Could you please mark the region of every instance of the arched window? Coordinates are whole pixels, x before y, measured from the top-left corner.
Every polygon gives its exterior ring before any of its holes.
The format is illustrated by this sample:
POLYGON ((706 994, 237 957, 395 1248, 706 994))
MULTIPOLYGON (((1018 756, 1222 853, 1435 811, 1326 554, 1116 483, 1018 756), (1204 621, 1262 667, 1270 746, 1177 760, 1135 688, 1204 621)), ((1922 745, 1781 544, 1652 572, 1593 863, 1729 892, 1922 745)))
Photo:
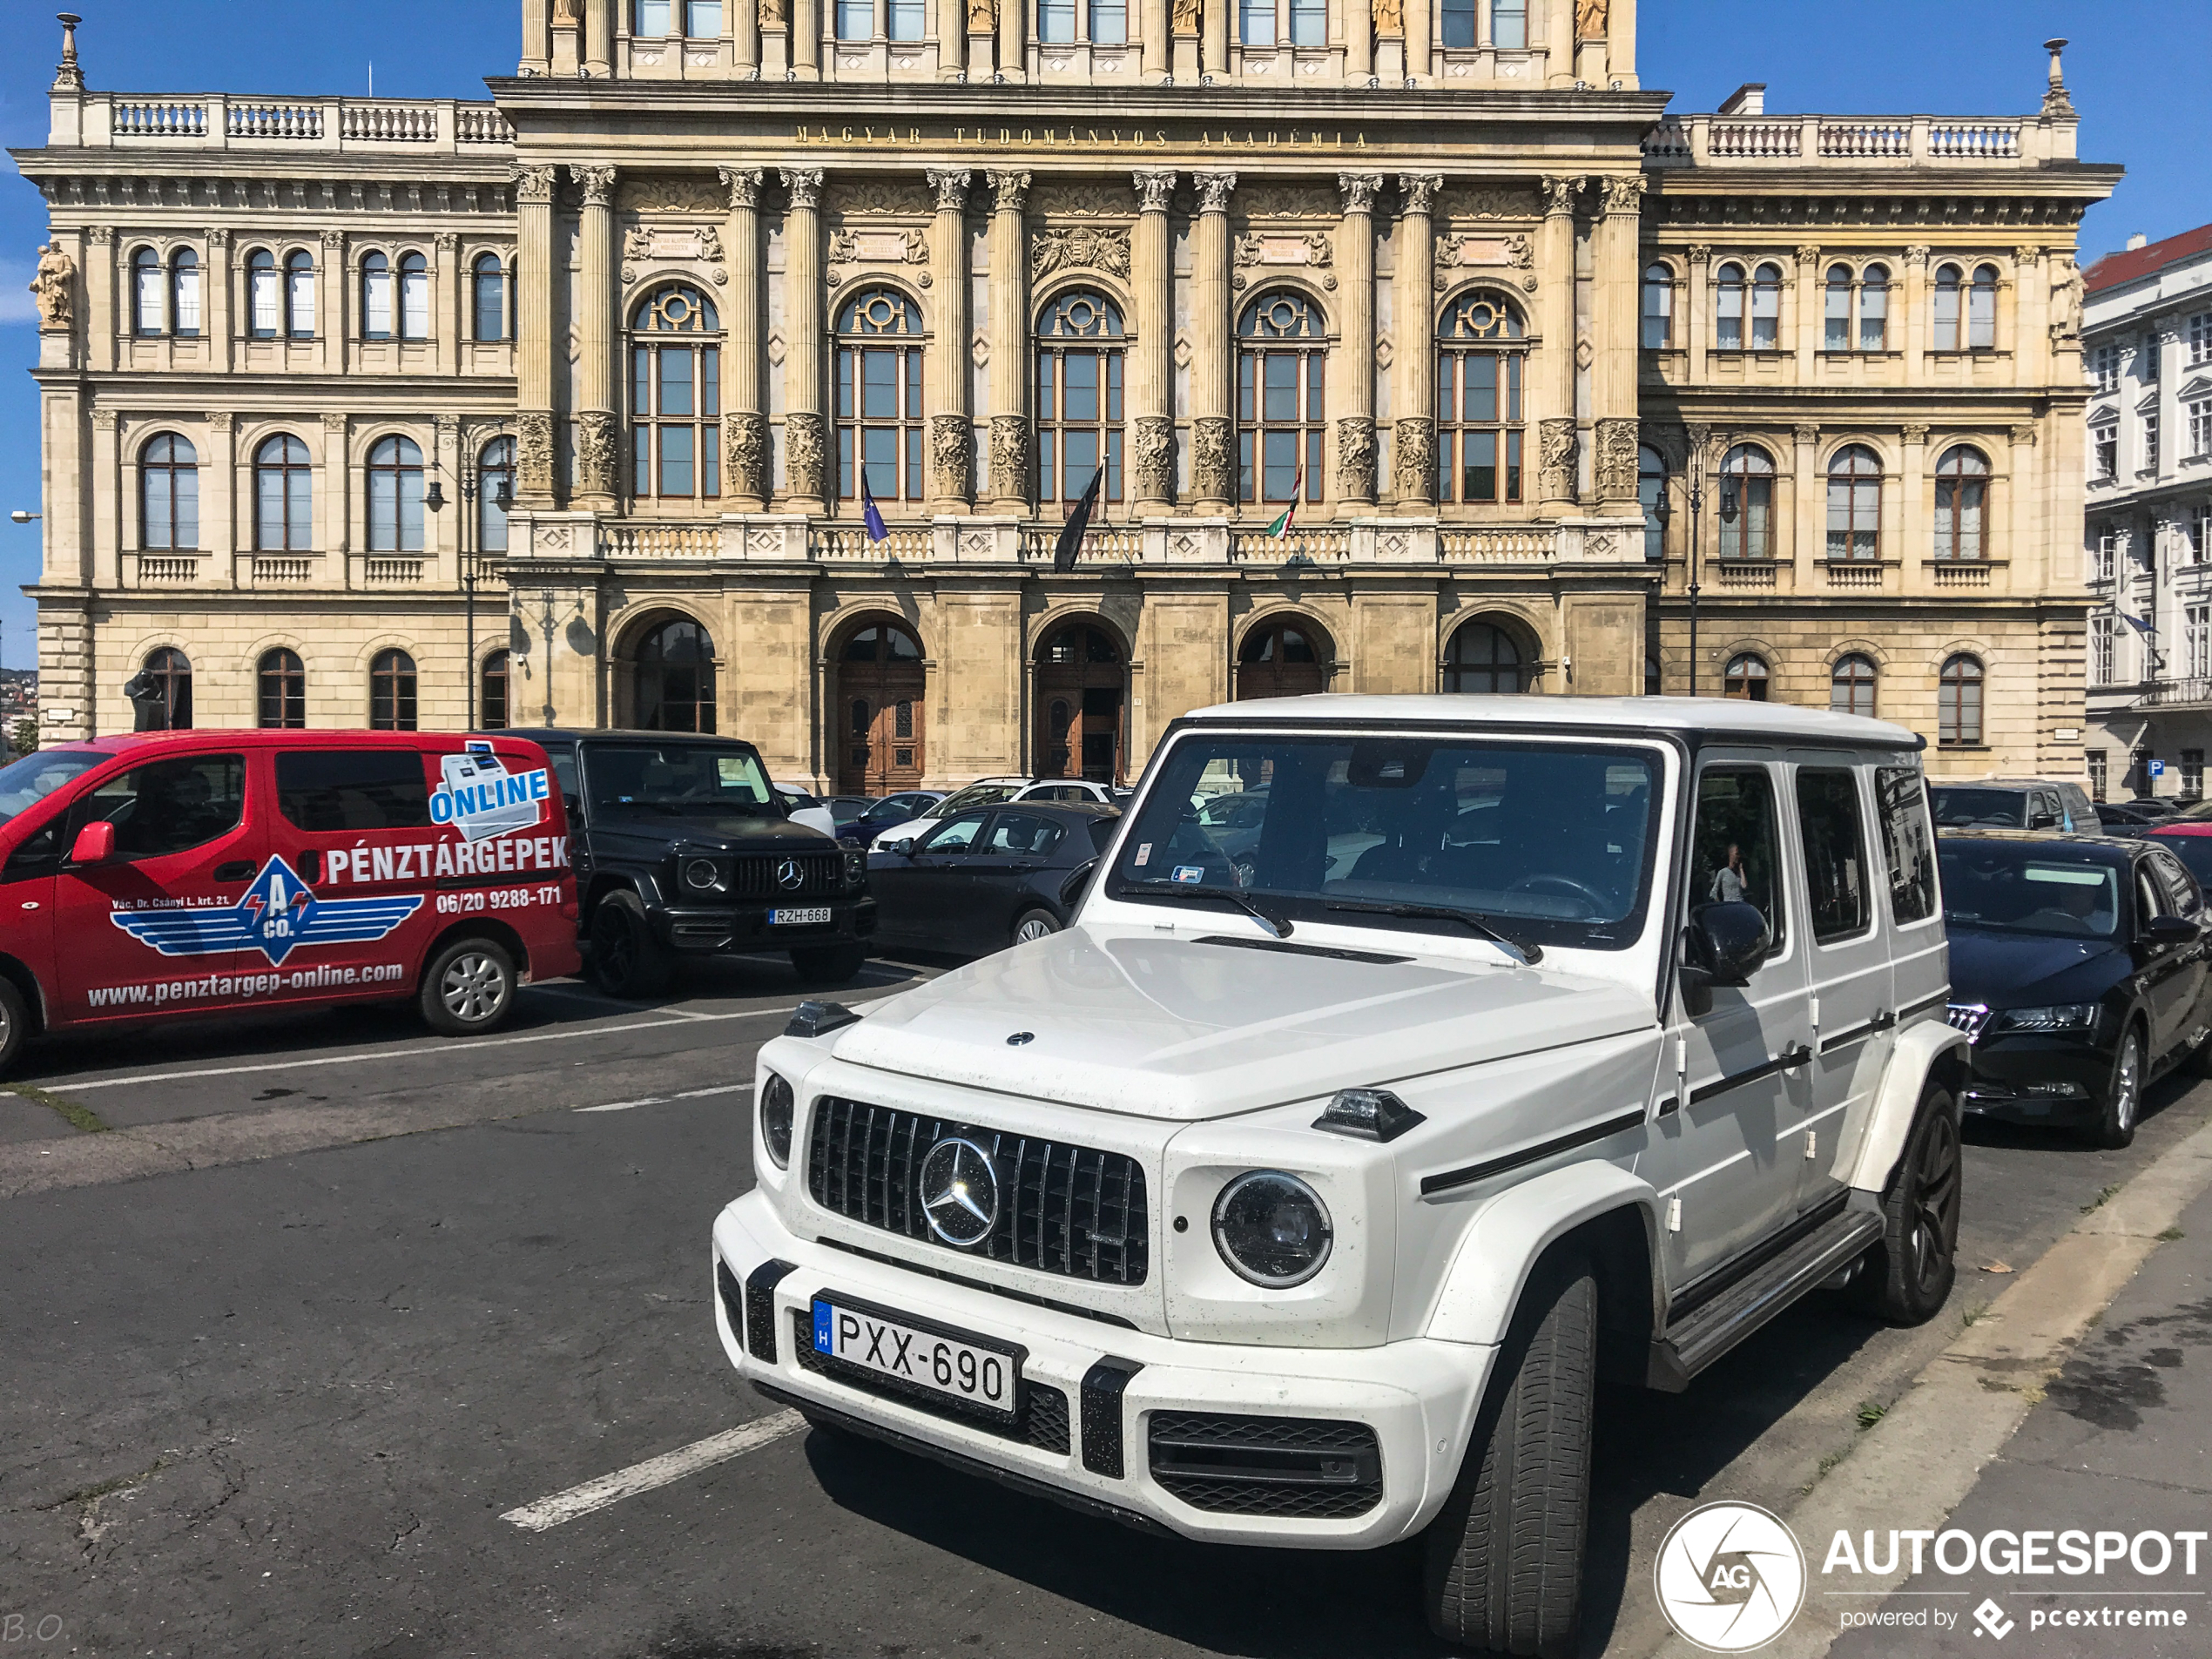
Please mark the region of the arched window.
POLYGON ((1439 502, 1516 502, 1522 499, 1524 327, 1518 311, 1499 294, 1479 291, 1460 297, 1448 307, 1440 327, 1437 376, 1439 502))
POLYGON ((257 665, 257 722, 260 727, 275 729, 301 729, 306 725, 304 665, 299 655, 287 648, 276 648, 263 653, 257 665))
POLYGON ((371 252, 364 257, 361 268, 361 338, 369 341, 388 340, 392 334, 393 298, 391 274, 388 257, 381 252, 371 252))
POLYGON ((1740 700, 1765 701, 1769 699, 1770 671, 1764 660, 1754 653, 1739 653, 1730 658, 1724 671, 1724 696, 1740 700))
POLYGON ((1960 349, 1961 294, 1963 274, 1958 265, 1945 264, 1936 273, 1932 315, 1932 349, 1939 352, 1953 352, 1960 349))
POLYGON ((196 338, 201 334, 201 273, 198 255, 193 249, 183 248, 173 253, 171 263, 171 332, 179 338, 196 338))
POLYGON ((472 336, 477 342, 500 342, 508 340, 505 269, 498 254, 488 253, 477 256, 472 266, 472 336))
POLYGON ((281 331, 281 310, 279 276, 273 255, 266 249, 253 251, 247 262, 250 320, 250 332, 253 339, 274 339, 281 331))
POLYGON ((671 282, 649 293, 633 315, 631 351, 632 490, 637 499, 711 499, 718 497, 719 321, 714 305, 699 289, 671 282))
POLYGON ((840 317, 837 351, 837 420, 840 497, 858 502, 864 473, 869 496, 878 502, 921 501, 926 492, 922 455, 922 323, 918 306, 902 293, 883 287, 865 292, 848 303, 840 317))
POLYGON ((516 443, 512 437, 500 437, 485 445, 478 456, 477 548, 480 552, 502 552, 508 550, 508 514, 512 502, 516 475, 516 443))
POLYGON ((701 625, 685 617, 669 620, 651 631, 638 646, 634 677, 635 724, 641 729, 712 733, 716 729, 713 652, 711 642, 701 625))
POLYGON ((150 441, 140 453, 141 504, 140 546, 145 550, 197 550, 199 547, 197 456, 193 446, 182 436, 162 433, 150 441))
POLYGON ((368 550, 373 552, 414 552, 422 550, 424 540, 424 479, 421 454, 416 443, 403 436, 386 436, 370 449, 368 473, 368 550))
POLYGON ((1967 347, 1973 350, 1993 349, 1996 344, 1996 310, 1999 275, 1995 266, 1986 264, 1976 266, 1969 295, 1967 347))
POLYGON ((1519 693, 1527 690, 1532 669, 1514 637, 1506 629, 1480 620, 1465 623, 1454 631, 1447 648, 1443 676, 1443 691, 1453 693, 1519 693))
POLYGON ((1867 353, 1881 353, 1887 349, 1886 334, 1889 293, 1889 274, 1885 266, 1876 264, 1866 266, 1860 279, 1858 350, 1867 353))
POLYGON ((1871 718, 1875 715, 1877 671, 1871 660, 1863 654, 1852 653, 1839 658, 1831 671, 1830 711, 1871 718))
POLYGON ((1831 560, 1874 560, 1879 556, 1881 466, 1873 451, 1865 445, 1849 445, 1838 452, 1830 462, 1828 480, 1826 556, 1831 560))
POLYGON ((183 651, 164 646, 150 653, 144 663, 144 671, 162 691, 169 730, 189 730, 192 725, 192 673, 190 664, 183 651))
POLYGON ((1986 556, 1986 517, 1989 466, 1986 457, 1975 448, 1959 444, 1946 450, 1938 462, 1935 491, 1935 531, 1934 556, 1939 559, 1979 559, 1986 556))
POLYGON ((1852 289, 1852 274, 1848 266, 1836 263, 1828 269, 1824 293, 1824 318, 1823 350, 1830 352, 1845 352, 1851 348, 1851 327, 1852 289))
POLYGON ((1779 326, 1781 273, 1778 265, 1763 262, 1754 272, 1751 293, 1751 342, 1753 350, 1770 351, 1780 348, 1779 326))
POLYGON ((1666 496, 1668 478, 1664 460, 1656 449, 1646 444, 1638 448, 1638 496, 1644 517, 1644 555, 1648 560, 1657 561, 1664 558, 1664 535, 1668 508, 1666 496))
POLYGON ((402 340, 427 341, 429 332, 429 283, 427 260, 421 253, 411 253, 403 256, 400 263, 400 334, 402 340))
POLYGON ((479 729, 489 731, 505 728, 509 724, 509 657, 508 651, 499 650, 488 653, 482 660, 480 671, 479 729))
POLYGON ((1327 689, 1327 665, 1332 654, 1328 641, 1316 624, 1297 613, 1279 613, 1255 625, 1247 632, 1238 648, 1234 693, 1238 700, 1318 693, 1327 689))
POLYGON ((1984 668, 1978 658, 1964 653, 1950 656, 1941 666, 1939 691, 1939 746, 1974 746, 1982 744, 1982 700, 1984 668))
POLYGON ((1099 468, 1105 469, 1100 496, 1109 502, 1123 500, 1123 324, 1120 311, 1102 294, 1079 290, 1059 295, 1046 309, 1039 325, 1037 345, 1037 423, 1039 501, 1070 509, 1081 498, 1099 468))
POLYGON ((159 254, 149 246, 138 249, 132 257, 133 332, 142 337, 158 336, 163 333, 165 319, 165 286, 159 254))
POLYGON ((307 446, 297 437, 281 434, 261 443, 255 457, 256 550, 262 551, 307 550, 314 546, 313 475, 307 446))
POLYGON ((303 249, 287 255, 285 264, 286 334, 295 340, 312 340, 315 335, 315 274, 313 256, 303 249))
POLYGON ((417 729, 416 668, 413 658, 407 652, 395 649, 380 652, 373 658, 370 672, 370 728, 375 730, 411 731, 417 729))
POLYGON ((1245 502, 1318 502, 1321 498, 1325 420, 1324 385, 1326 329, 1320 310, 1303 297, 1289 291, 1259 295, 1245 307, 1239 324, 1238 384, 1239 500, 1245 502))
POLYGON ((1743 347, 1746 289, 1744 268, 1739 264, 1727 261, 1715 270, 1716 300, 1716 349, 1722 351, 1741 351, 1743 347))
POLYGON ((1723 559, 1769 559, 1776 556, 1773 538, 1775 469, 1773 460, 1763 448, 1750 443, 1733 446, 1723 458, 1717 502, 1719 556, 1723 559))
POLYGON ((1642 347, 1648 350, 1665 350, 1673 347, 1674 278, 1672 271, 1663 264, 1654 263, 1647 267, 1643 274, 1642 295, 1642 347))

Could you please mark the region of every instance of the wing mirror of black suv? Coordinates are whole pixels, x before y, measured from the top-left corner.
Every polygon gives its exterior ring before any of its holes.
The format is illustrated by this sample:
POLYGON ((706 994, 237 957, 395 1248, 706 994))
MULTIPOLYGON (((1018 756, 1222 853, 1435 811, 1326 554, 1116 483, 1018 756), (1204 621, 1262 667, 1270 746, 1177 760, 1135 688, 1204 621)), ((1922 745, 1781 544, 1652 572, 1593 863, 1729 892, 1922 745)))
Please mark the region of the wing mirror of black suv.
POLYGON ((2056 814, 2047 813, 2036 813, 2030 817, 2028 826, 2031 830, 2040 831, 2060 828, 2060 819, 2056 814))
POLYGON ((2196 942, 2201 936, 2201 928, 2197 922, 2183 916, 2162 914, 2150 919, 2143 927, 2141 936, 2145 943, 2164 945, 2196 942))
POLYGON ((1710 1011, 1713 989, 1718 986, 1742 987, 1765 960, 1770 947, 1770 936, 1765 918, 1755 906, 1742 902, 1718 902, 1696 907, 1683 930, 1683 962, 1677 972, 1686 1011, 1695 1018, 1710 1011))
POLYGON ((914 855, 916 841, 914 838, 908 837, 900 839, 888 843, 884 850, 898 856, 910 858, 914 855))

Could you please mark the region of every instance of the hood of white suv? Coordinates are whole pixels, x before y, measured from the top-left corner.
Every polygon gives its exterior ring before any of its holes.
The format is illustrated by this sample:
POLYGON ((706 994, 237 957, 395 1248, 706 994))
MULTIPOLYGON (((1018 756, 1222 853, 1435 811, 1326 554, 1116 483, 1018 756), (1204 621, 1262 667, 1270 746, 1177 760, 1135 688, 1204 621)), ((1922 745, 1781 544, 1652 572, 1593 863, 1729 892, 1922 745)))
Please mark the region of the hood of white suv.
POLYGON ((840 1061, 1032 1098, 1163 1119, 1198 1120, 1635 1031, 1653 1023, 1650 1001, 1621 984, 1553 972, 1437 957, 1365 962, 1318 951, 1258 948, 1190 937, 1077 928, 987 957, 883 1003, 834 1039, 840 1061))

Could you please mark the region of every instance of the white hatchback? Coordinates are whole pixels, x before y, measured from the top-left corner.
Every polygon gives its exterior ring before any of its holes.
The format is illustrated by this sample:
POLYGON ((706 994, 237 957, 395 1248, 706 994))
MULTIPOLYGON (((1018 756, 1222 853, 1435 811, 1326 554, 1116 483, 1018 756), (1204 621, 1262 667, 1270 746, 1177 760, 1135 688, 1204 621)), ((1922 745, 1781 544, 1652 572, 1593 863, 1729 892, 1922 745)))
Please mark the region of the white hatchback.
POLYGON ((871 845, 871 851, 887 851, 894 842, 925 837, 939 822, 961 811, 1016 800, 1035 800, 1066 803, 1096 803, 1119 806, 1128 794, 1101 784, 1081 779, 1031 779, 1016 777, 995 777, 975 780, 936 803, 927 816, 892 826, 878 834, 871 845))

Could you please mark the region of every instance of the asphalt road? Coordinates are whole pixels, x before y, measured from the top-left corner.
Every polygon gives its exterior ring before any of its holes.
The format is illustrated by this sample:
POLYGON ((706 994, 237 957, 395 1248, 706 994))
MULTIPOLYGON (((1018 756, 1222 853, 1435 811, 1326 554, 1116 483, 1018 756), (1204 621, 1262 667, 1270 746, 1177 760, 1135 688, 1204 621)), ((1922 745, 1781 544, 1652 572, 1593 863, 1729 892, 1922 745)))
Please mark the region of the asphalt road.
MULTIPOLYGON (((47 1048, 20 1081, 118 1130, 79 1134, 51 1103, 0 1095, 0 1654, 629 1656, 1230 1655, 1285 1659, 1437 1654, 1419 1615, 1417 1549, 1324 1556, 1197 1546, 1131 1534, 873 1447, 776 1426, 776 1410, 732 1379, 712 1334, 706 1229, 718 1208, 748 1183, 751 1058, 799 994, 782 968, 724 968, 652 1007, 610 1004, 574 983, 535 988, 508 1033, 467 1043, 428 1038, 407 1014, 360 1011, 47 1048), (755 1449, 541 1532, 501 1519, 508 1511, 752 1422, 766 1426, 755 1449)), ((1881 1329, 1818 1301, 1799 1307, 1676 1397, 1622 1392, 1603 1399, 1589 1581, 1588 1653, 1642 1654, 1662 1635, 1648 1589, 1650 1554, 1673 1519, 1700 1499, 1736 1495, 1784 1508, 1861 1433, 1861 1407, 1884 1405, 2005 1279, 1983 1265, 2025 1266, 2095 1197, 2212 1115, 2212 1092, 2167 1084, 2129 1151, 2087 1152, 2049 1135, 1976 1130, 1970 1139, 1964 1275, 1952 1310, 1919 1332, 1881 1329)), ((934 970, 878 964, 848 1001, 894 989, 934 970)))

